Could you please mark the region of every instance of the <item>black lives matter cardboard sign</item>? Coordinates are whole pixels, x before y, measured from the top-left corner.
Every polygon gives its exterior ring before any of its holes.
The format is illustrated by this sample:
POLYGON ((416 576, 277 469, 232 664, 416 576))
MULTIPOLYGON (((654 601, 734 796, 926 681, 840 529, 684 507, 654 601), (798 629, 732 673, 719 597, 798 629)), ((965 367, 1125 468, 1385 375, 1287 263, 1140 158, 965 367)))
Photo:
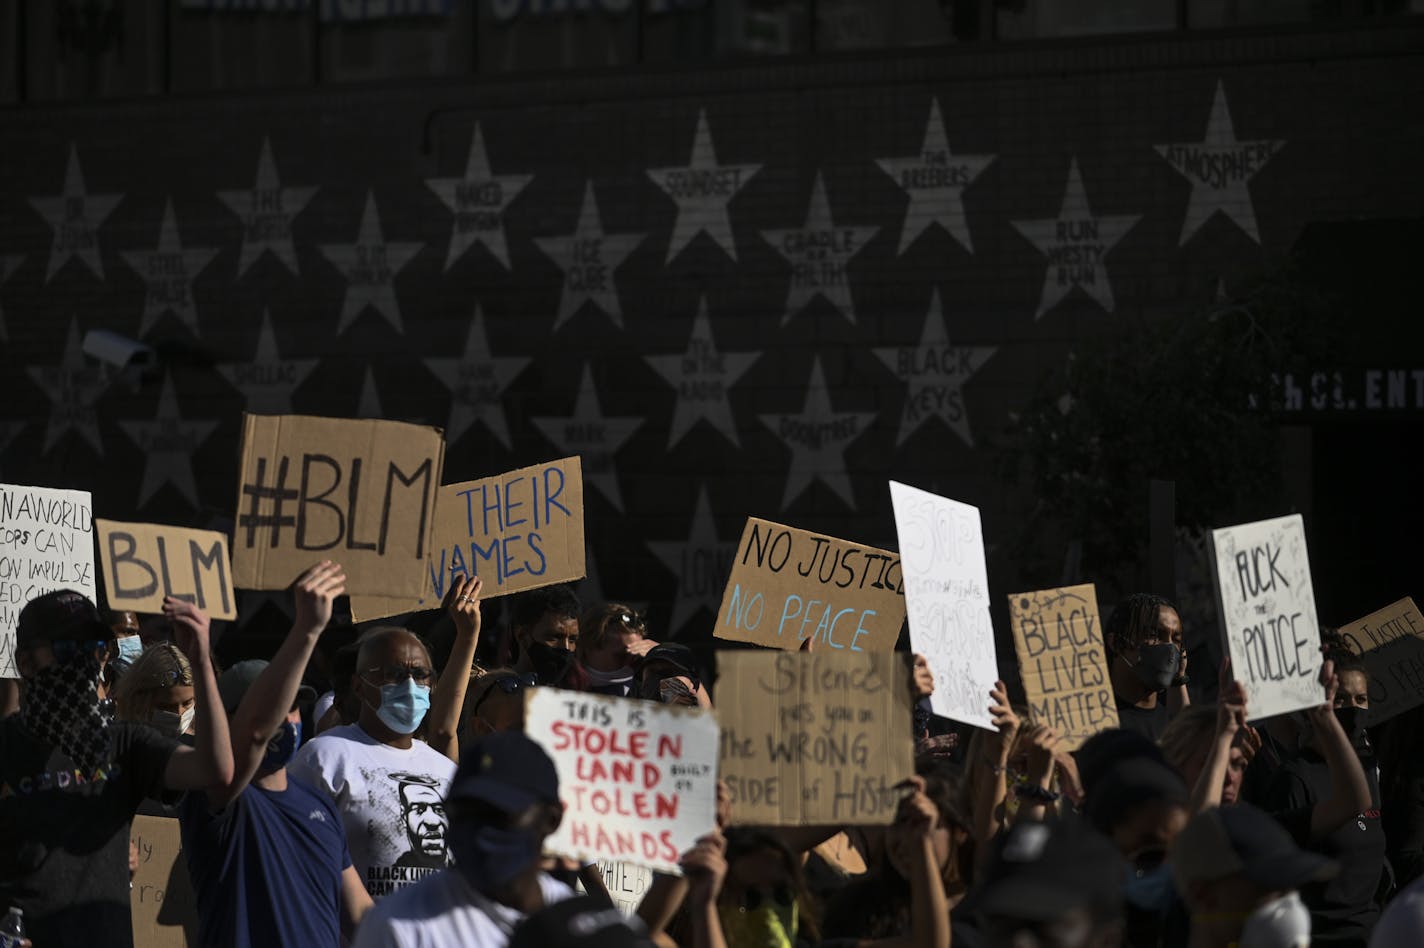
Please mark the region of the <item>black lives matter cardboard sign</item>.
POLYGON ((1009 597, 1011 622, 1020 670, 1033 723, 1049 726, 1063 739, 1065 750, 1076 750, 1085 740, 1102 730, 1117 727, 1119 722, 1107 665, 1094 585, 1083 585, 1015 594, 1009 597))
POLYGON ((907 613, 898 554, 750 517, 737 548, 714 630, 715 637, 792 650, 809 638, 817 650, 893 651, 907 613))
POLYGON ((337 419, 306 416, 265 416, 245 414, 238 498, 232 553, 235 586, 254 589, 283 589, 315 562, 327 558, 343 564, 349 589, 361 595, 417 600, 424 594, 445 445, 440 429, 389 421, 337 419))
POLYGON ((1424 620, 1412 598, 1406 597, 1338 629, 1348 647, 1361 658, 1370 676, 1370 705, 1368 720, 1370 725, 1378 724, 1424 703, 1424 620))
POLYGON ((231 620, 237 617, 227 538, 221 533, 163 525, 95 519, 107 605, 114 610, 156 614, 161 612, 164 598, 170 596, 194 603, 212 618, 231 620))

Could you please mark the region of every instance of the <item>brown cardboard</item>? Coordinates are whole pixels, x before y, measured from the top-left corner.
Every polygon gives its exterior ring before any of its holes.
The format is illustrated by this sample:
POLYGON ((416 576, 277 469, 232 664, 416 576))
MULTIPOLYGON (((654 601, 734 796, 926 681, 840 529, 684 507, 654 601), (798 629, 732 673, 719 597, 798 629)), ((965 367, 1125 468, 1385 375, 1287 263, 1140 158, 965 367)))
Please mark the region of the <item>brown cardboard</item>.
POLYGON ((138 867, 132 879, 131 902, 133 942, 137 946, 153 946, 157 948, 181 948, 198 943, 196 903, 182 847, 178 821, 173 818, 138 815, 132 820, 130 837, 137 851, 138 867))
POLYGON ((211 618, 230 620, 237 616, 227 538, 222 533, 157 524, 135 523, 96 519, 95 524, 107 605, 113 610, 160 614, 165 596, 169 595, 197 603, 211 618))
POLYGON ((1032 722, 1053 728, 1062 739, 1065 750, 1076 750, 1085 740, 1104 729, 1118 727, 1119 721, 1109 676, 1094 585, 1083 585, 1013 594, 1008 599, 1015 646, 1032 722))
POLYGON ((1406 597, 1338 629, 1348 647, 1361 658, 1370 676, 1370 707, 1367 721, 1371 725, 1378 724, 1424 703, 1424 619, 1412 598, 1406 597))
POLYGON ((388 421, 245 414, 237 511, 233 540, 234 585, 242 588, 283 589, 312 564, 326 558, 342 563, 349 589, 365 596, 419 598, 424 590, 445 446, 440 429, 388 421))
POLYGON ((715 637, 796 651, 804 639, 813 637, 816 650, 893 651, 907 613, 898 554, 750 517, 738 544, 714 631, 715 637))
POLYGON ((733 822, 752 825, 862 824, 883 826, 892 823, 903 792, 895 786, 913 774, 909 655, 895 652, 773 652, 747 650, 718 653, 717 713, 721 726, 720 770, 733 796, 733 822))

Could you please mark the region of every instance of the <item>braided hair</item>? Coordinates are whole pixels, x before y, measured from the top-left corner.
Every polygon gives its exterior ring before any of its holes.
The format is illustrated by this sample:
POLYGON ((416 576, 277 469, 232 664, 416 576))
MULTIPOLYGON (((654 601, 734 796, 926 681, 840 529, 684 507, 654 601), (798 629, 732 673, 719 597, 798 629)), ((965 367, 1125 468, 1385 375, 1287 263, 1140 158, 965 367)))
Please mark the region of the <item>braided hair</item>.
POLYGON ((1148 593, 1132 593, 1117 604, 1104 625, 1104 644, 1109 662, 1115 654, 1113 642, 1123 641, 1130 645, 1139 645, 1146 639, 1156 637, 1161 627, 1161 608, 1175 608, 1171 602, 1163 597, 1148 593))

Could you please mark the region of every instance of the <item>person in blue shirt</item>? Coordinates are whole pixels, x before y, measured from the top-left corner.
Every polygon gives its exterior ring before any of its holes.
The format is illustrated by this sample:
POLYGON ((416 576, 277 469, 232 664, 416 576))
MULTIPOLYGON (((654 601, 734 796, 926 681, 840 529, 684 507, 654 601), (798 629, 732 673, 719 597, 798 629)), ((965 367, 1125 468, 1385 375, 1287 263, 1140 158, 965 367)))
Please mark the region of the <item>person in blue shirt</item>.
POLYGON ((346 591, 342 566, 325 560, 305 572, 293 586, 297 617, 293 628, 270 663, 257 660, 239 662, 221 675, 218 686, 229 719, 234 749, 233 778, 186 797, 180 813, 184 845, 198 905, 201 945, 237 948, 289 945, 336 948, 353 932, 372 902, 350 859, 341 817, 330 797, 288 775, 286 766, 301 743, 301 718, 297 708, 303 691, 315 697, 301 682, 302 673, 331 614, 333 600, 346 591))

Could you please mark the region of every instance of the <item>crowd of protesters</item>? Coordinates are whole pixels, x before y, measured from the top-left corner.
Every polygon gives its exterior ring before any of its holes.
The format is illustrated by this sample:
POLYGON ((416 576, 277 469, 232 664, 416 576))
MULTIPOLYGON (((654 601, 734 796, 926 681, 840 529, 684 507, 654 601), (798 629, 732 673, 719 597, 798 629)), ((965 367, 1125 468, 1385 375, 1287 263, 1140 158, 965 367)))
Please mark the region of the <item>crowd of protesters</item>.
POLYGON ((656 875, 633 916, 616 911, 598 870, 544 852, 563 815, 558 774, 548 755, 522 732, 524 690, 536 684, 685 706, 715 707, 715 687, 692 648, 652 636, 640 614, 616 602, 583 607, 564 585, 525 592, 506 603, 508 635, 482 643, 481 581, 458 579, 442 602, 446 631, 438 644, 398 624, 357 629, 333 621, 333 605, 348 592, 341 565, 321 561, 292 584, 296 620, 270 656, 215 667, 208 618, 191 603, 170 599, 159 617, 103 616, 85 596, 65 590, 33 600, 20 612, 15 653, 21 681, 0 711, 0 911, 19 909, 33 947, 130 945, 130 820, 141 812, 178 818, 204 946, 731 946, 1214 946, 1424 946, 1424 707, 1366 729, 1370 676, 1333 635, 1325 634, 1320 706, 1253 725, 1245 691, 1226 666, 1216 670, 1216 704, 1194 703, 1181 619, 1168 601, 1149 595, 1128 596, 1104 623, 1104 641, 1120 723, 1069 753, 1053 729, 1032 723, 1001 681, 984 699, 995 729, 962 727, 928 713, 934 678, 921 657, 908 658, 916 766, 891 826, 745 827, 723 794, 714 826, 681 858, 681 875, 656 875))

